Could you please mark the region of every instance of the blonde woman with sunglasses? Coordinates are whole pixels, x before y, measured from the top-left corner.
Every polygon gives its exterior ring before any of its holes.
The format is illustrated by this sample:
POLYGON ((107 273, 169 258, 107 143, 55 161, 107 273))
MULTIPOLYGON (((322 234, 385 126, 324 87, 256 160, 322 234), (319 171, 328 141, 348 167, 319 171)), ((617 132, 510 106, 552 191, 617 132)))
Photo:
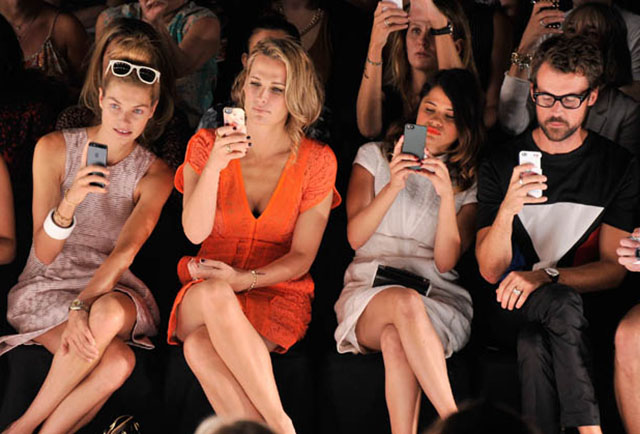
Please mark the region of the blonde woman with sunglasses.
POLYGON ((8 320, 18 333, 0 338, 0 355, 22 344, 40 344, 54 355, 49 372, 37 396, 23 415, 6 429, 5 433, 31 433, 42 424, 39 433, 75 432, 91 420, 114 391, 118 389, 130 375, 135 364, 135 357, 128 344, 151 349, 150 336, 156 334, 159 317, 158 309, 150 290, 130 272, 129 266, 154 227, 171 189, 172 173, 168 166, 137 142, 154 114, 160 94, 161 73, 148 64, 149 59, 133 57, 110 60, 101 76, 98 98, 101 122, 95 126, 52 133, 43 137, 36 146, 33 165, 34 181, 33 208, 33 244, 27 264, 16 285, 10 290, 8 302, 8 320), (107 167, 86 164, 91 141, 107 146, 107 167))

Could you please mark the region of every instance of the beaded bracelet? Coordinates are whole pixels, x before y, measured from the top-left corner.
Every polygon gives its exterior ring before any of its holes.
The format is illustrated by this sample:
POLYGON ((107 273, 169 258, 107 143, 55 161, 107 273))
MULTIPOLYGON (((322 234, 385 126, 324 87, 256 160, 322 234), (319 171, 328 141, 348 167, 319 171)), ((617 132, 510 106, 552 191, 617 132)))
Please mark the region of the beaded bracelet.
POLYGON ((250 272, 253 278, 253 280, 251 284, 247 289, 246 291, 248 292, 252 290, 255 286, 257 283, 258 274, 255 269, 254 270, 250 270, 250 272))

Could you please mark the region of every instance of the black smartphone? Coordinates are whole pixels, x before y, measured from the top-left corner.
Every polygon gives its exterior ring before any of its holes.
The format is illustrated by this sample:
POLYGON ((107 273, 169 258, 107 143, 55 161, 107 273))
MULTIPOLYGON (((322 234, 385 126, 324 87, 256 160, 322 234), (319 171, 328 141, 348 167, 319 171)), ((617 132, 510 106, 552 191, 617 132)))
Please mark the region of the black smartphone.
MULTIPOLYGON (((87 166, 95 165, 105 167, 107 167, 107 149, 108 149, 106 145, 94 142, 90 142, 88 146, 87 159, 87 166)), ((104 188, 106 185, 102 183, 92 182, 89 184, 93 186, 98 186, 104 188)), ((104 176, 104 174, 100 172, 92 172, 89 174, 93 175, 104 176)))
MULTIPOLYGON (((404 126, 404 141, 401 149, 402 153, 413 155, 417 157, 421 160, 425 158, 424 151, 426 144, 426 138, 427 130, 426 126, 418 125, 409 123, 404 126)), ((420 166, 414 166, 410 169, 416 170, 420 168, 420 166)))
MULTIPOLYGON (((556 9, 560 9, 560 2, 558 1, 553 1, 549 3, 549 6, 543 7, 539 10, 542 11, 556 9)), ((546 28, 550 28, 557 29, 561 28, 562 24, 557 22, 553 22, 555 23, 550 23, 545 25, 546 28)), ((534 4, 538 1, 532 0, 532 4, 534 4)))

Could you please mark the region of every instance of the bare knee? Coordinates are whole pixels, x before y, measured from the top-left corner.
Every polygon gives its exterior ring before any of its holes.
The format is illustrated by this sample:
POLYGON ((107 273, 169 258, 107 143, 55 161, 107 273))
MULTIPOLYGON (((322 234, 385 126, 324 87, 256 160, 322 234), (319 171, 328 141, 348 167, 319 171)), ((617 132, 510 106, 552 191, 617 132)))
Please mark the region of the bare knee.
POLYGON ((397 330, 395 326, 391 324, 384 326, 380 335, 380 346, 381 350, 385 357, 404 357, 404 349, 401 342, 400 337, 397 330))
POLYGON ((233 303, 237 304, 237 299, 233 290, 229 284, 221 280, 211 279, 196 285, 198 286, 193 288, 197 291, 197 297, 200 304, 205 312, 210 312, 214 309, 224 314, 224 307, 226 304, 233 303))
POLYGON ((394 291, 393 300, 394 318, 394 322, 399 321, 406 321, 411 322, 424 319, 426 315, 425 306, 419 293, 411 289, 399 288, 394 291))
POLYGON ((133 371, 136 361, 133 351, 125 344, 119 340, 114 340, 106 349, 100 362, 102 369, 98 386, 108 393, 112 393, 120 387, 129 377, 133 371))
POLYGON ((99 298, 92 304, 89 319, 89 325, 95 337, 96 332, 99 331, 111 336, 116 336, 124 328, 128 321, 127 314, 127 309, 123 302, 122 298, 114 294, 108 294, 99 298))
POLYGON ((616 330, 615 339, 615 356, 617 364, 624 369, 628 369, 638 365, 640 362, 640 316, 635 315, 636 318, 626 316, 621 322, 616 330))

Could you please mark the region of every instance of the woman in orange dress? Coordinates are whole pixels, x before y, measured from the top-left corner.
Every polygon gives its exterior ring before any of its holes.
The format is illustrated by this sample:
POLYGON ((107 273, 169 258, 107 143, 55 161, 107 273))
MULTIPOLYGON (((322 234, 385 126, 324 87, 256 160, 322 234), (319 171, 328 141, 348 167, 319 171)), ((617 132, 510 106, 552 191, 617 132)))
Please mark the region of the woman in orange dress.
POLYGON ((295 433, 291 420, 282 409, 272 370, 269 352, 285 352, 304 335, 310 318, 314 286, 308 271, 316 255, 331 208, 339 204, 340 198, 335 188, 336 160, 330 147, 304 137, 303 130, 316 120, 321 110, 323 95, 311 61, 300 45, 289 39, 265 39, 255 47, 245 68, 237 78, 233 90, 234 100, 246 110, 246 126, 226 125, 216 130, 201 129, 190 141, 185 160, 176 173, 175 186, 184 194, 182 222, 186 236, 195 244, 203 243, 198 256, 183 258, 178 267, 183 287, 176 298, 169 322, 168 339, 171 344, 183 343, 186 360, 199 381, 216 413, 224 418, 240 418, 264 421, 279 433, 295 433))

